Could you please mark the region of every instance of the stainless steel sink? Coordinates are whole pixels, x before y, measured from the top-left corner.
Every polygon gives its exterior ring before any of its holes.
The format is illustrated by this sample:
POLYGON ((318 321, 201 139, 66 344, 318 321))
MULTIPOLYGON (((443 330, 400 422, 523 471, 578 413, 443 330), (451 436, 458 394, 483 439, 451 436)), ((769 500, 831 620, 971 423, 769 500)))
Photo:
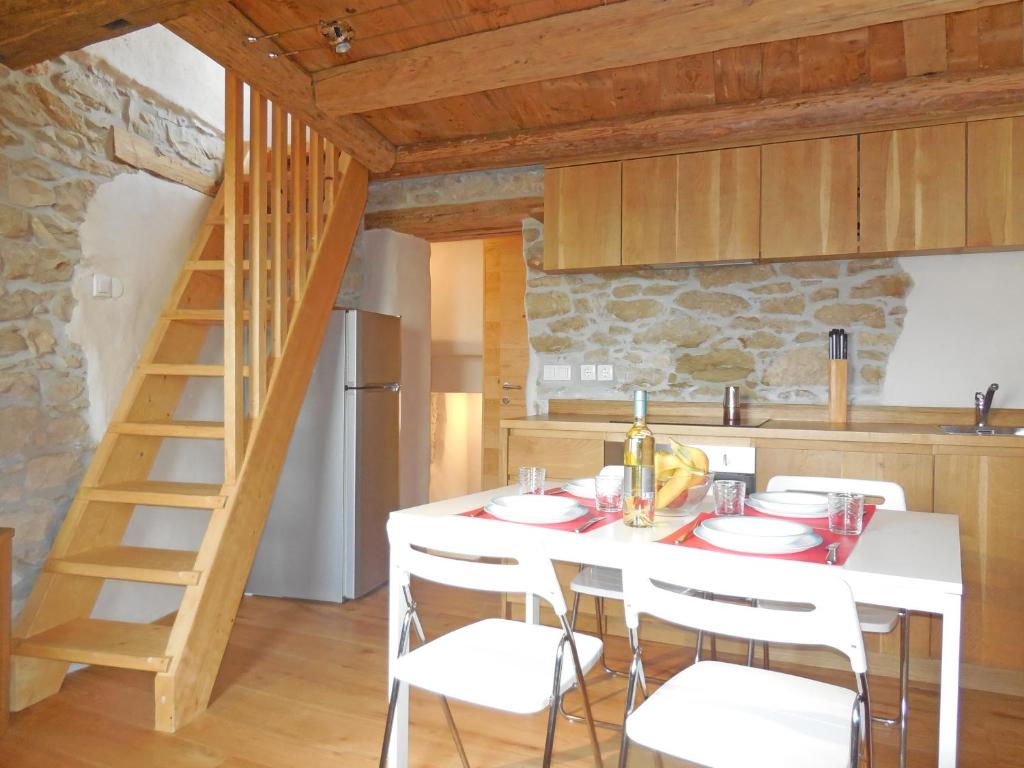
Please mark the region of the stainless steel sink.
POLYGON ((993 436, 1024 436, 1024 427, 1018 426, 993 426, 977 427, 973 425, 941 425, 940 428, 945 434, 966 435, 993 436))

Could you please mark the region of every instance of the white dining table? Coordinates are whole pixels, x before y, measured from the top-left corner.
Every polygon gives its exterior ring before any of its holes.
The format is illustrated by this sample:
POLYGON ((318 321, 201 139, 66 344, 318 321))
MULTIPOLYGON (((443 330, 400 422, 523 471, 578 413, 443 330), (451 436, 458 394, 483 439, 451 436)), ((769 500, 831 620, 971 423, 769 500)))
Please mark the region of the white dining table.
MULTIPOLYGON (((957 763, 961 607, 963 590, 958 516, 947 514, 877 510, 844 566, 806 564, 811 568, 834 568, 849 585, 857 602, 931 613, 942 618, 937 765, 941 768, 953 768, 957 763)), ((701 512, 710 511, 711 501, 705 500, 691 515, 683 517, 658 517, 654 527, 633 529, 617 522, 581 534, 538 526, 525 526, 553 560, 620 568, 631 545, 665 538, 701 512)), ((495 496, 518 492, 514 485, 392 512, 391 519, 396 525, 413 516, 437 517, 458 514, 479 508, 495 496)), ((398 700, 388 759, 389 768, 405 768, 408 764, 408 691, 403 688, 398 700)), ((402 621, 406 606, 399 579, 392 576, 389 585, 389 674, 396 657, 402 621)), ((539 622, 539 601, 527 595, 525 621, 539 622)), ((687 547, 674 547, 681 559, 688 555, 687 547)), ((495 527, 517 523, 491 522, 495 527)), ((741 557, 722 552, 721 557, 741 557)))

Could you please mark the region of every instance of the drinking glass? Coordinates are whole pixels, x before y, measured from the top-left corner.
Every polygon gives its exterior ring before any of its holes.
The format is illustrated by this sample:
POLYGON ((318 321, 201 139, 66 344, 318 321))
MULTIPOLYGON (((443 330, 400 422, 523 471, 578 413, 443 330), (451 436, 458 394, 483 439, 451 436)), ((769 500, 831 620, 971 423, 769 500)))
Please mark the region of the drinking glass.
POLYGON ((544 490, 546 470, 542 467, 519 467, 518 476, 519 494, 543 494, 544 490))
POLYGON ((864 511, 864 494, 841 492, 828 493, 828 510, 829 530, 833 533, 845 535, 858 535, 862 532, 864 511))
POLYGON ((623 476, 619 474, 605 474, 594 477, 596 510, 602 513, 617 513, 622 510, 623 498, 623 476))
POLYGON ((743 515, 746 492, 746 483, 740 480, 716 480, 712 486, 715 505, 715 514, 720 516, 743 515))

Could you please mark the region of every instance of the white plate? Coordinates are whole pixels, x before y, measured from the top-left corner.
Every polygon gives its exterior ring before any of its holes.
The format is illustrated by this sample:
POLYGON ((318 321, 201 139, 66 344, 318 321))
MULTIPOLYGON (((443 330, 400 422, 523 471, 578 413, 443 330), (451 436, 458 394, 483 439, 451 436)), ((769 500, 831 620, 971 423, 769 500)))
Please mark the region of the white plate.
POLYGON ((594 499, 596 494, 594 478, 580 478, 569 481, 564 487, 565 491, 577 497, 583 498, 594 499))
POLYGON ((694 535, 703 540, 717 547, 734 551, 755 554, 791 554, 808 550, 822 543, 822 537, 813 531, 795 538, 779 541, 771 537, 735 536, 724 535, 704 527, 707 521, 695 528, 694 535))
POLYGON ((587 513, 587 508, 570 499, 562 497, 534 494, 495 497, 484 509, 493 516, 507 521, 538 524, 558 523, 576 519, 587 513))
POLYGON ((798 512, 805 516, 815 513, 821 515, 827 512, 827 496, 821 494, 794 492, 758 492, 750 495, 748 500, 754 501, 765 511, 769 510, 780 513, 793 512, 798 512))
POLYGON ((752 537, 778 540, 791 540, 811 532, 811 527, 805 524, 788 521, 758 517, 730 516, 710 518, 704 521, 703 526, 717 534, 732 536, 752 537))
POLYGON ((748 499, 747 504, 757 511, 767 515, 782 517, 805 519, 823 519, 827 517, 827 509, 807 511, 795 506, 787 506, 783 508, 776 508, 774 505, 770 508, 752 499, 748 499))

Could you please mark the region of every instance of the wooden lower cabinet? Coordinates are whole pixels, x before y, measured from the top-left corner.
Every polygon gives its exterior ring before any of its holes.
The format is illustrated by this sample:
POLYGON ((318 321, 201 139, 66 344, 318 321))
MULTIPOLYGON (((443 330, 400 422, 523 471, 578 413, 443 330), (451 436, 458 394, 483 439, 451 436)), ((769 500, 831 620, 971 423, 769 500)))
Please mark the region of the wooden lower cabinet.
POLYGON ((517 482, 518 466, 540 466, 546 468, 546 478, 551 481, 563 481, 581 477, 594 476, 604 466, 604 439, 602 434, 590 432, 560 432, 556 435, 546 432, 513 431, 508 436, 507 470, 509 482, 517 482))
POLYGON ((963 640, 962 657, 964 662, 990 668, 1024 671, 1024 652, 1020 643, 1024 633, 1024 516, 1020 513, 1024 494, 1024 449, 997 454, 991 449, 978 450, 958 449, 956 453, 935 455, 935 505, 937 510, 958 514, 960 521, 964 589, 963 640))

